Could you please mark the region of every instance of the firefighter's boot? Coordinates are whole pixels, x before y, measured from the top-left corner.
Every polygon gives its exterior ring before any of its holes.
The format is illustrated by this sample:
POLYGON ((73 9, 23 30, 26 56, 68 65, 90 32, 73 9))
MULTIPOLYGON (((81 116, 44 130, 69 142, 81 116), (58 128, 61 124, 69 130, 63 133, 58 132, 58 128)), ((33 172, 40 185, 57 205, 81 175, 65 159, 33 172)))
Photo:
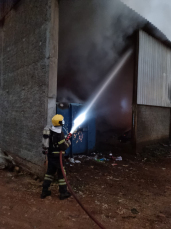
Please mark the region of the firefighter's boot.
POLYGON ((59 196, 60 200, 63 200, 69 198, 71 195, 71 193, 67 191, 63 193, 60 193, 60 198, 59 196))
POLYGON ((42 190, 41 199, 45 199, 46 197, 51 195, 51 191, 47 189, 44 189, 42 190))

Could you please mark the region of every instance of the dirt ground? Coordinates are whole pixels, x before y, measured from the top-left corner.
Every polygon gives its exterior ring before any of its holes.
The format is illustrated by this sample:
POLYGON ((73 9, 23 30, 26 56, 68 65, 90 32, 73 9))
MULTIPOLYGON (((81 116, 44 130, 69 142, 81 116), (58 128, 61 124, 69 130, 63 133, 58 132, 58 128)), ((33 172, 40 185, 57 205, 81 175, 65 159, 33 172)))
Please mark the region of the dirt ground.
MULTIPOLYGON (((123 157, 123 161, 118 161, 116 166, 114 161, 110 160, 106 162, 98 162, 93 160, 81 159, 82 163, 71 166, 67 163, 68 180, 81 201, 92 214, 104 225, 106 229, 142 229, 140 228, 153 229, 161 228, 164 229, 171 229, 171 169, 170 146, 160 146, 162 147, 147 148, 142 155, 136 156, 131 156, 125 153, 120 155, 123 157)), ((88 217, 72 197, 68 200, 60 201, 58 198, 58 187, 57 183, 53 183, 52 189, 52 196, 44 200, 40 200, 41 186, 42 182, 39 180, 34 180, 32 176, 22 172, 18 174, 5 170, 0 170, 0 229, 55 229, 59 228, 70 229, 82 229, 99 228, 88 217)))

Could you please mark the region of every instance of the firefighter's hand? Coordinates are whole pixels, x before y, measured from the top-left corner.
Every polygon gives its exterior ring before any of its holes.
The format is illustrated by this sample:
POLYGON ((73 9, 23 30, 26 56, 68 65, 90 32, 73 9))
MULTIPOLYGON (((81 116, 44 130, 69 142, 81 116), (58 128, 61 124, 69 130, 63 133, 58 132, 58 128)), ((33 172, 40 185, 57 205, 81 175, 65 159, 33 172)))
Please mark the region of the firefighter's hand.
POLYGON ((42 154, 47 155, 48 154, 48 150, 47 149, 43 149, 42 152, 42 154))
POLYGON ((70 145, 71 145, 71 141, 69 140, 66 142, 70 145))

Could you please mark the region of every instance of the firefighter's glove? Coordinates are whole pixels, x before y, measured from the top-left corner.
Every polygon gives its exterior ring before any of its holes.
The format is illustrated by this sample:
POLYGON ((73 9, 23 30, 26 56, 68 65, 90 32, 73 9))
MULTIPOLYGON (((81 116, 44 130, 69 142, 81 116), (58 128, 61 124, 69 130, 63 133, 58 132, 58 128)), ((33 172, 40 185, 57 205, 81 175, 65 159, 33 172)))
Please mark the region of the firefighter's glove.
POLYGON ((48 150, 44 148, 42 151, 42 154, 47 155, 48 154, 48 150))
POLYGON ((69 140, 66 142, 70 145, 71 145, 71 141, 69 140))

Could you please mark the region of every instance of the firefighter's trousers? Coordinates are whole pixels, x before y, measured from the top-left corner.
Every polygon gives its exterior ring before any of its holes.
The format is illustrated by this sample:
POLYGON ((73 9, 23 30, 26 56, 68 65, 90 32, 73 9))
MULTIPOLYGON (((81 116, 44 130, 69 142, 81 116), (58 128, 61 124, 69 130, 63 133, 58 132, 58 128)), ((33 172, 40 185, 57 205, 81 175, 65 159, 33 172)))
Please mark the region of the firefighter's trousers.
MULTIPOLYGON (((47 174, 46 172, 43 184, 43 189, 47 191, 50 186, 52 181, 53 181, 55 173, 57 172, 59 185, 59 192, 61 193, 65 193, 67 190, 67 186, 64 178, 62 172, 60 165, 60 158, 59 156, 55 157, 52 157, 48 156, 48 165, 47 174)), ((64 168, 65 173, 66 175, 65 166, 64 168)), ((63 166, 64 164, 64 158, 63 160, 63 166)))

